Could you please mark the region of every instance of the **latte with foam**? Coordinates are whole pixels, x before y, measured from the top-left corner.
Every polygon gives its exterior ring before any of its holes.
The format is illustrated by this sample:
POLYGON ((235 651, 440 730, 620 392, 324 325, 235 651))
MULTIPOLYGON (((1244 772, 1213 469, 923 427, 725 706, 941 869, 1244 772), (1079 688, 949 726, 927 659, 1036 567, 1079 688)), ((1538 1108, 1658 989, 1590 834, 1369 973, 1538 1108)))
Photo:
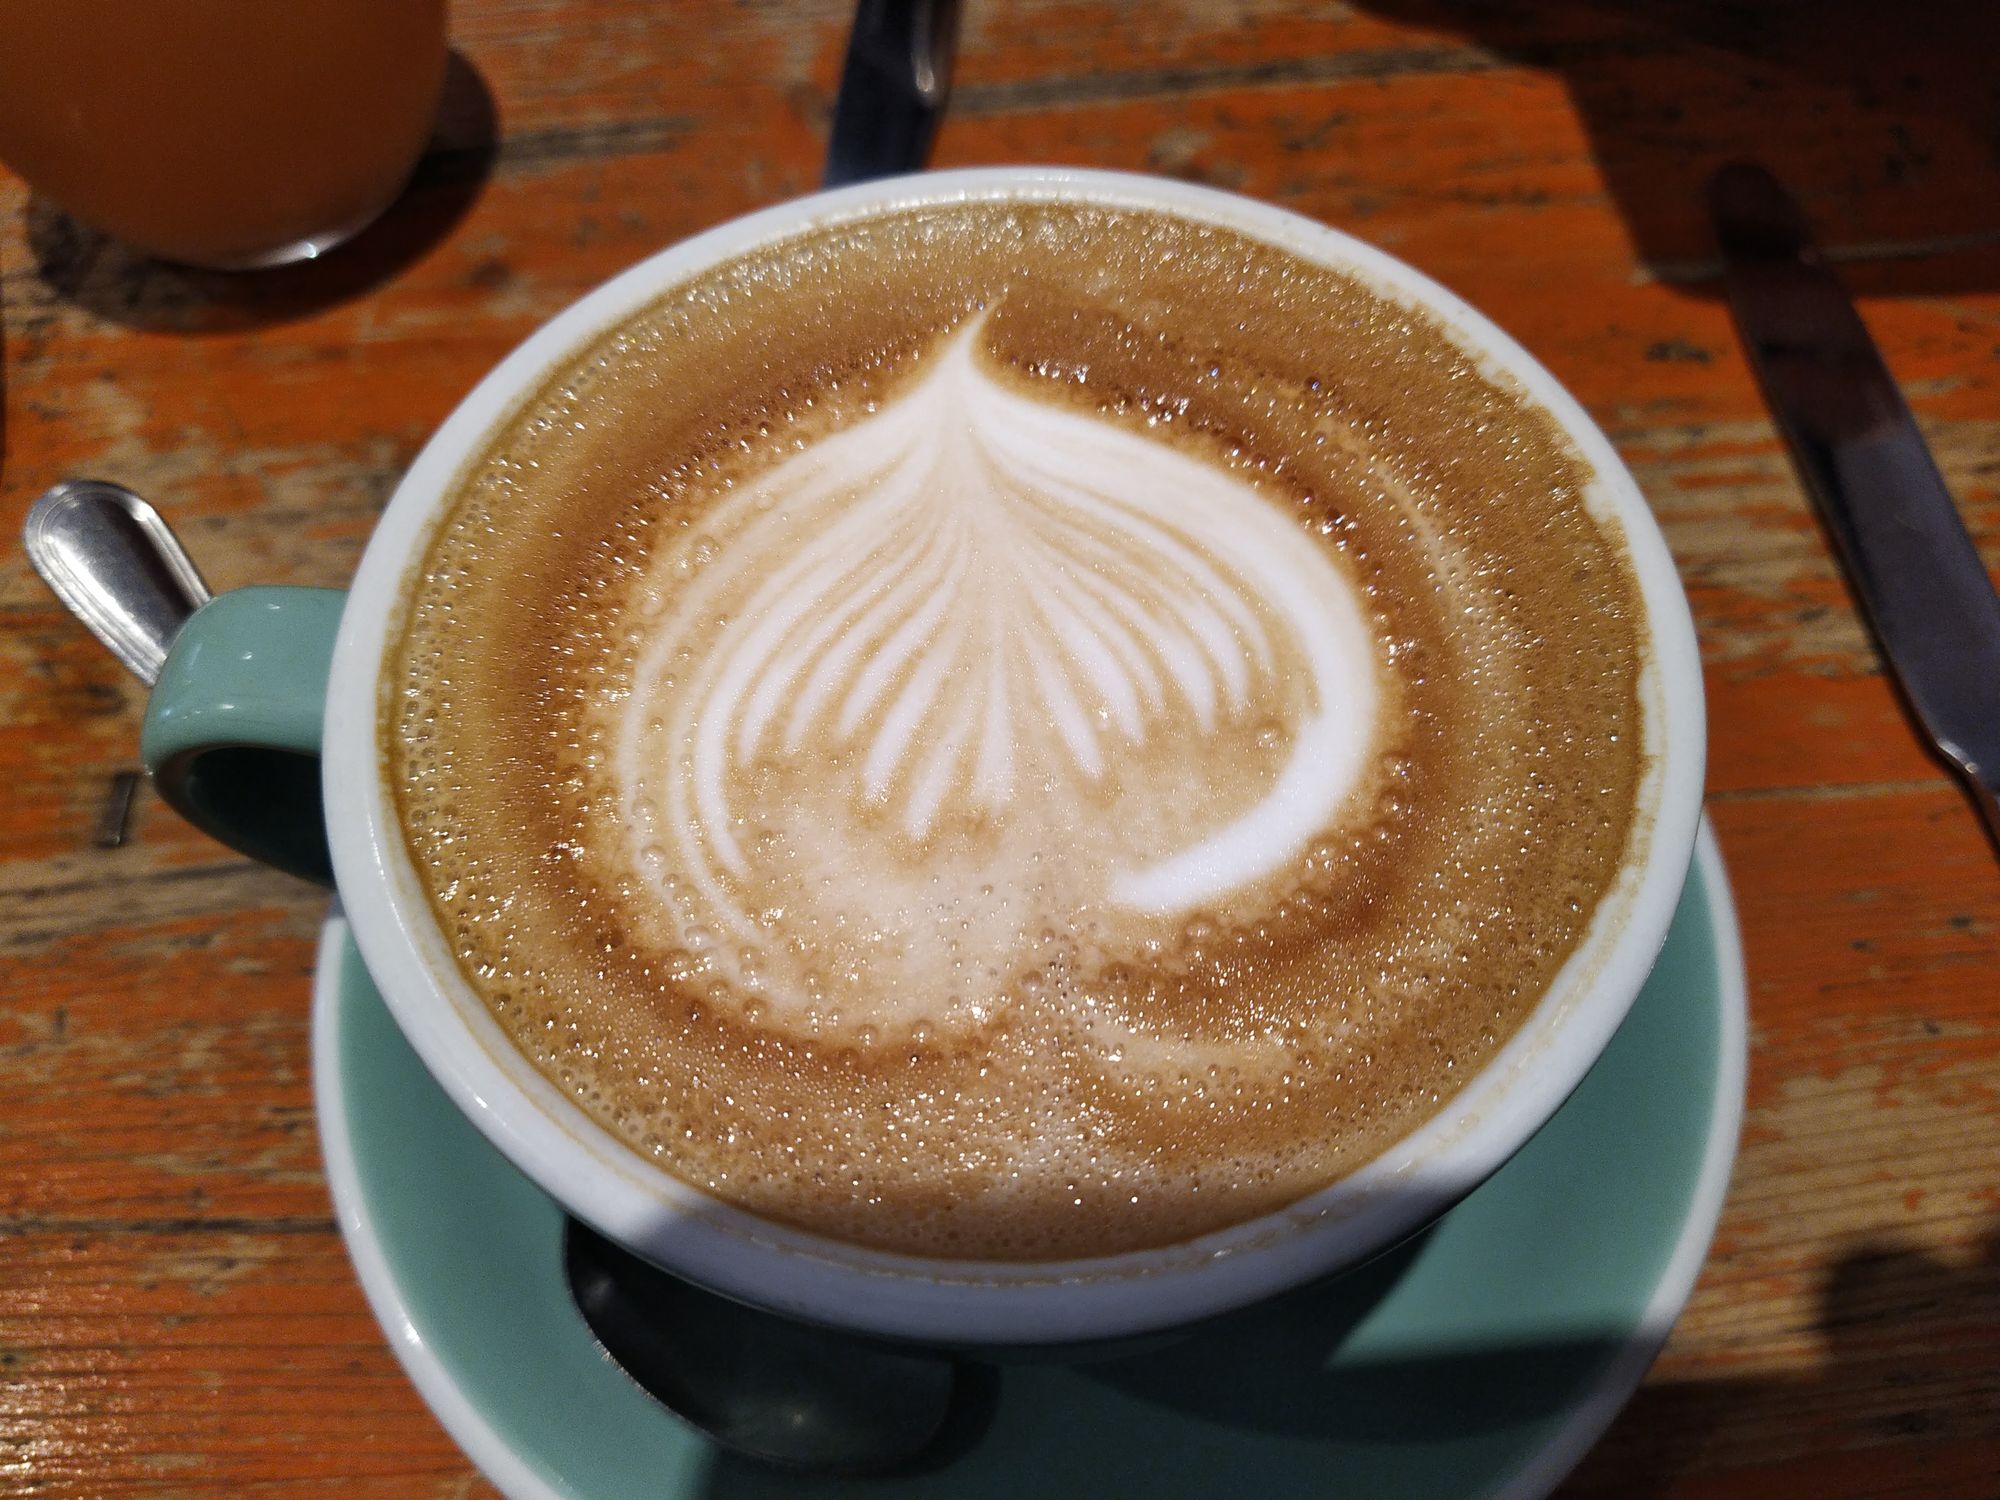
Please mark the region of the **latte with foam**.
POLYGON ((1632 811, 1643 769, 1642 606, 1615 527, 1586 504, 1587 470, 1549 418, 1418 314, 1327 268, 1218 227, 1104 206, 1014 201, 921 208, 808 230, 701 274, 583 349, 493 435, 426 549, 385 678, 383 750, 411 856, 466 979, 525 1054, 607 1128, 673 1175, 760 1215, 879 1249, 1014 1261, 1089 1256, 1178 1241, 1285 1206, 1359 1166, 1420 1124, 1503 1044, 1548 986, 1643 833, 1632 811))

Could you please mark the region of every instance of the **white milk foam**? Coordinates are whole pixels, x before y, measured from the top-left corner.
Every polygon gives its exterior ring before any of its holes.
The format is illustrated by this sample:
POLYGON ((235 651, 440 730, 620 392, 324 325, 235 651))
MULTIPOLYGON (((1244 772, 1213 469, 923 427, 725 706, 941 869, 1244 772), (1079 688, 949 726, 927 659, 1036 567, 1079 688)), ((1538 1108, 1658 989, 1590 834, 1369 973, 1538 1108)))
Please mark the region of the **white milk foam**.
POLYGON ((626 845, 614 858, 651 888, 668 929, 655 935, 728 983, 709 992, 766 1022, 854 1032, 980 1023, 1059 946, 1082 965, 1169 948, 1191 920, 1230 919, 1232 902, 1287 877, 1368 775, 1383 707, 1381 652, 1356 584, 1280 505, 1220 466, 1079 409, 1035 398, 984 365, 978 318, 936 347, 911 382, 869 415, 797 450, 720 498, 692 534, 654 552, 630 602, 645 641, 611 716, 612 780, 626 845))

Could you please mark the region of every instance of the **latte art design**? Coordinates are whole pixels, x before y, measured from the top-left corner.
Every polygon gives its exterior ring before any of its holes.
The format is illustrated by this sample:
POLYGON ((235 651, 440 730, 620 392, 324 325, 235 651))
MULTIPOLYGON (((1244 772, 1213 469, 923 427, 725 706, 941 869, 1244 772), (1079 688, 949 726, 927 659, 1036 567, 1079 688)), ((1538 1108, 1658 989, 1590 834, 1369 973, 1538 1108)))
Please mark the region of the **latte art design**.
POLYGON ((1099 959, 1137 950, 1289 870, 1335 819, 1369 764, 1382 693, 1376 645, 1353 584, 1287 513, 1244 480, 1169 443, 1029 393, 983 367, 978 320, 936 348, 913 382, 880 409, 787 457, 719 500, 694 536, 653 558, 634 601, 647 641, 616 711, 614 776, 629 864, 651 888, 673 940, 761 1014, 846 1029, 985 1019, 1037 957, 1037 933, 1053 924, 1099 959), (778 926, 798 940, 789 953, 764 950, 778 926))
POLYGON ((1334 268, 1211 222, 1087 201, 953 201, 816 224, 699 271, 577 348, 470 461, 408 587, 379 699, 381 747, 410 864, 465 984, 527 1061, 636 1156, 735 1209, 875 1250, 965 1261, 1051 1262, 1175 1244, 1294 1205, 1406 1139, 1517 1036, 1646 842, 1645 608, 1616 527, 1592 512, 1592 471, 1550 416, 1461 347, 1452 329, 1334 268))

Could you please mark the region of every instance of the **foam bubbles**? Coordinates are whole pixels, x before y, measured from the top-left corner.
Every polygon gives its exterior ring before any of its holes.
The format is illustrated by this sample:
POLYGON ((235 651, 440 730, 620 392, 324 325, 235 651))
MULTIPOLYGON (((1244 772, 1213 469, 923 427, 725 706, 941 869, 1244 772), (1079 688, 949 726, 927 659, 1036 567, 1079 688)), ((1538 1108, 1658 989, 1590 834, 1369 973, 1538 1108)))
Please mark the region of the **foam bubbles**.
POLYGON ((1223 232, 1115 210, 1027 204, 949 206, 810 232, 674 289, 551 381, 479 462, 413 580, 382 723, 411 855, 467 978, 526 1054, 647 1159, 753 1212, 890 1250, 1037 1260, 1171 1242, 1293 1202, 1406 1133, 1504 1042, 1580 934, 1628 838, 1639 734, 1630 576, 1580 502, 1579 468, 1557 434, 1424 325, 1339 277, 1223 232))

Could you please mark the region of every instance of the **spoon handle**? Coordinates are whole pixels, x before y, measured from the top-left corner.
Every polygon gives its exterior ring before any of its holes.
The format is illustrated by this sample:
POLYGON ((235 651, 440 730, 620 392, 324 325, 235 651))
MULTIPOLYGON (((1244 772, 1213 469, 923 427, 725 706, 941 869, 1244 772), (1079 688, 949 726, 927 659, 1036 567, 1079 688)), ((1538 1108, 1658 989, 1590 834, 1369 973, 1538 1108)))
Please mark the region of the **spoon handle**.
POLYGON ((98 480, 74 480, 56 484, 30 508, 24 527, 24 547, 37 572, 74 615, 143 683, 152 686, 184 621, 211 597, 209 588, 165 522, 149 504, 121 486, 98 480))

